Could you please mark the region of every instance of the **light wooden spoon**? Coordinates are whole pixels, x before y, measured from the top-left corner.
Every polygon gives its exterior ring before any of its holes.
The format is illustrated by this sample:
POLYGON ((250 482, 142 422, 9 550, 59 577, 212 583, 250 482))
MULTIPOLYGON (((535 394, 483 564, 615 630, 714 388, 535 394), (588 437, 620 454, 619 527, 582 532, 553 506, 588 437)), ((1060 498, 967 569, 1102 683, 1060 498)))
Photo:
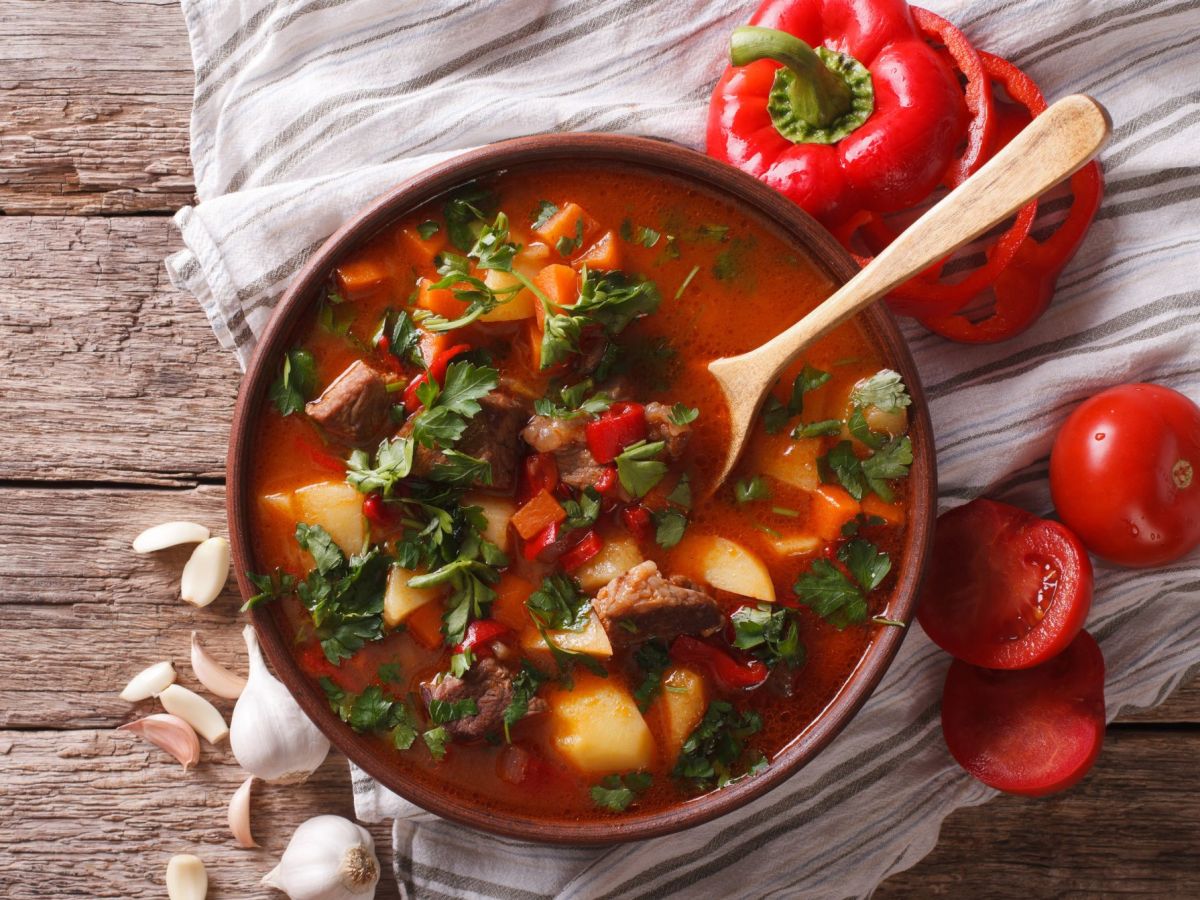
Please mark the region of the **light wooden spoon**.
POLYGON ((1003 221, 1022 206, 1070 176, 1096 155, 1108 139, 1112 124, 1105 109, 1091 97, 1077 93, 1052 104, 983 167, 924 214, 864 268, 804 318, 760 347, 739 356, 716 359, 708 367, 724 391, 730 415, 730 444, 720 475, 710 488, 714 491, 727 477, 742 454, 750 430, 766 396, 784 369, 810 345, 905 281, 1003 221))

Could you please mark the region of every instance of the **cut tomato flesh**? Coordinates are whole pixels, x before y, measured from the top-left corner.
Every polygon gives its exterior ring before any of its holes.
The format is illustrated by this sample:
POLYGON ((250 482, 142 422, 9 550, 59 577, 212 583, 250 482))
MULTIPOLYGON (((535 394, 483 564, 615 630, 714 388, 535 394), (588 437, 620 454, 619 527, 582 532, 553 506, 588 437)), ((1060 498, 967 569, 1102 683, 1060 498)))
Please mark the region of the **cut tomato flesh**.
POLYGON ((1029 796, 1041 796, 1069 788, 1085 776, 1100 752, 1105 728, 1104 661, 1097 643, 1087 632, 1081 631, 1062 653, 1036 667, 1014 671, 989 670, 955 659, 947 675, 942 700, 942 728, 948 749, 961 767, 985 784, 1002 791, 1029 796))
POLYGON ((930 568, 921 596, 917 619, 930 638, 943 649, 968 663, 995 669, 1018 669, 1039 665, 1065 648, 1081 629, 1091 605, 1093 577, 1091 564, 1082 543, 1062 524, 1041 519, 1015 507, 980 498, 939 517, 930 568))

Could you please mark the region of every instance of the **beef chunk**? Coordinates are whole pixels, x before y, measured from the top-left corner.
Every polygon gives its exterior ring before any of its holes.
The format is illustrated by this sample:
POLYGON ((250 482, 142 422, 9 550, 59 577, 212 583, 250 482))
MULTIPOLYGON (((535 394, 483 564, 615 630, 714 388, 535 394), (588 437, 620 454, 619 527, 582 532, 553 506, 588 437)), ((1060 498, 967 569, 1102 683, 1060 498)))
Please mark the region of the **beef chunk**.
POLYGON ((522 432, 523 439, 536 451, 554 453, 560 479, 569 486, 580 489, 595 485, 604 472, 604 467, 597 462, 587 448, 585 434, 586 420, 582 417, 566 419, 535 415, 522 432))
MULTIPOLYGON (((462 678, 446 675, 438 681, 422 684, 421 691, 426 704, 433 699, 450 703, 474 698, 478 710, 476 714, 444 723, 446 729, 456 740, 475 740, 503 728, 503 714, 513 699, 512 672, 494 659, 486 658, 478 661, 462 678)), ((545 701, 535 697, 529 701, 527 715, 544 713, 547 708, 545 701)))
MULTIPOLYGON (((454 449, 490 463, 492 476, 491 487, 502 492, 511 492, 515 486, 517 466, 521 456, 520 433, 528 415, 523 404, 502 390, 497 390, 480 399, 481 411, 470 421, 454 449)), ((425 476, 446 459, 439 450, 418 445, 414 453, 413 474, 425 476)), ((402 436, 409 436, 413 429, 413 420, 409 419, 398 433, 402 436)))
POLYGON ((678 459, 684 451, 690 438, 690 425, 678 425, 670 417, 671 407, 658 402, 651 402, 645 405, 648 438, 649 442, 664 441, 665 451, 672 459, 678 459))
POLYGON ((668 640, 682 634, 711 634, 723 625, 724 617, 714 598, 693 582, 681 576, 661 577, 656 562, 648 560, 632 568, 600 589, 593 605, 612 643, 618 646, 626 646, 658 638, 668 640))
POLYGON ((361 360, 356 360, 339 375, 324 391, 319 398, 306 404, 305 410, 309 417, 336 439, 352 445, 366 445, 379 441, 384 435, 390 423, 391 400, 386 388, 387 381, 382 373, 361 360))

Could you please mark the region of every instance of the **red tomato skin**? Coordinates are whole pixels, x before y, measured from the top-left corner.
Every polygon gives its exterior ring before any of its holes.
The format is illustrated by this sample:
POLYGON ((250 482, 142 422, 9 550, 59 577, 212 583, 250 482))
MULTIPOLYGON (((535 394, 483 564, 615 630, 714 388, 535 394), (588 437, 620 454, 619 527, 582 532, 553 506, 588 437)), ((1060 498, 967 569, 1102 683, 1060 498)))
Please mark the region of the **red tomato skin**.
POLYGON ((1053 500, 1062 520, 1076 532, 1091 552, 1111 562, 1130 567, 1157 566, 1179 559, 1200 545, 1200 406, 1178 392, 1158 385, 1137 383, 1111 388, 1087 400, 1072 413, 1058 433, 1051 453, 1050 476, 1053 500))
POLYGON ((980 498, 939 516, 928 573, 923 586, 916 617, 928 636, 942 649, 967 663, 992 669, 1021 669, 1036 666, 1059 654, 1082 629, 1091 605, 1093 593, 1093 570, 1082 542, 1061 523, 1045 520, 1010 505, 980 498), (1047 606, 1039 603, 1050 572, 1057 572, 1057 585, 1047 606))
POLYGON ((1096 641, 1084 630, 1060 655, 1035 668, 1013 671, 988 670, 955 660, 948 671, 944 687, 941 719, 944 737, 950 753, 967 772, 989 786, 1008 793, 1037 797, 1063 791, 1080 781, 1092 767, 1101 749, 1105 730, 1104 659, 1096 641))

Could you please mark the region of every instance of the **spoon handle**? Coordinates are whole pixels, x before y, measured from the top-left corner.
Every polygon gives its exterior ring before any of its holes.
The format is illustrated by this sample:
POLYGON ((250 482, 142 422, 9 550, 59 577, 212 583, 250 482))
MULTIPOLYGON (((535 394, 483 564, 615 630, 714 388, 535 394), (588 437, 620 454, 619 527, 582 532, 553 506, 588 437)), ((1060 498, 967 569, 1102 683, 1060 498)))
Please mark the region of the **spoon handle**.
POLYGON ((806 317, 762 346, 736 359, 740 363, 754 362, 757 373, 771 373, 761 379, 764 385, 772 384, 784 368, 806 347, 902 283, 1006 219, 1010 215, 1084 166, 1106 143, 1112 126, 1106 110, 1090 96, 1075 94, 1059 100, 1038 117, 978 171, 919 218, 869 264, 806 317))

